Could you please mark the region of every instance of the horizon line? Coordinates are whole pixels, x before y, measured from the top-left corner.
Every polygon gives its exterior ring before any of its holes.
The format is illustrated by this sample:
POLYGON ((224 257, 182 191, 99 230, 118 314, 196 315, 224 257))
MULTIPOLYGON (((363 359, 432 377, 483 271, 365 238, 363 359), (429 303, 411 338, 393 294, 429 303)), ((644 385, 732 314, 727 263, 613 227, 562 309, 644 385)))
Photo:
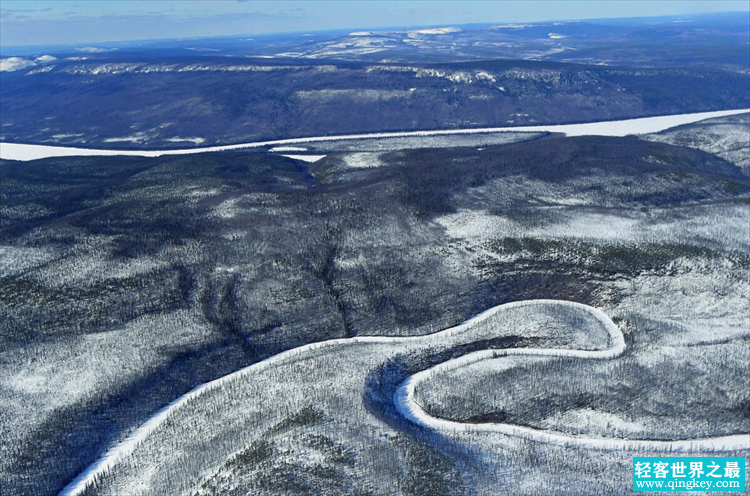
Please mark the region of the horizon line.
MULTIPOLYGON (((552 22, 565 22, 569 23, 589 21, 622 19, 621 20, 678 18, 687 16, 706 17, 727 14, 750 14, 750 6, 747 10, 728 10, 724 11, 669 14, 654 16, 624 16, 563 19, 551 19, 532 21, 511 21, 497 20, 485 22, 462 23, 454 24, 449 23, 404 25, 373 27, 357 26, 353 27, 311 30, 273 31, 256 33, 250 32, 241 33, 192 37, 122 39, 117 40, 48 44, 4 45, 0 42, 0 52, 4 49, 14 49, 44 47, 78 47, 90 45, 104 45, 122 43, 130 43, 219 39, 229 39, 246 36, 255 36, 259 37, 297 34, 337 32, 364 30, 378 32, 396 31, 410 29, 446 27, 489 26, 497 23, 542 25, 552 22)), ((3 23, 0 19, 0 28, 3 23)))

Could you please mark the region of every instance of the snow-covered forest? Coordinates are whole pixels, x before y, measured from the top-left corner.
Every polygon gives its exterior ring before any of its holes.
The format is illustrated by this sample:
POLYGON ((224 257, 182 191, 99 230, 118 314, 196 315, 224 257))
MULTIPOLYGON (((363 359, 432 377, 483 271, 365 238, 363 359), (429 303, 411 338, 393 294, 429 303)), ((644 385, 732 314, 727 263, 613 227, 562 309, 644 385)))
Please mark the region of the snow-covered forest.
MULTIPOLYGON (((606 495, 629 491, 630 457, 649 448, 601 451, 573 448, 491 430, 443 431, 412 421, 393 400, 409 376, 487 349, 497 356, 435 370, 413 387, 413 399, 430 417, 463 424, 503 424, 572 438, 669 441, 738 436, 748 433, 748 380, 750 179, 745 167, 747 118, 735 116, 709 128, 729 150, 702 147, 703 123, 642 138, 532 136, 412 138, 319 143, 294 152, 326 156, 312 163, 261 150, 167 157, 61 157, 28 162, 2 161, 0 189, 0 434, 3 438, 0 475, 9 494, 55 494, 134 433, 140 439, 105 466, 84 494, 490 494, 512 486, 514 494, 577 494, 595 480, 606 495), (606 350, 613 345, 608 320, 623 334, 623 352, 604 359, 522 355, 522 349, 606 350), (540 299, 573 301, 601 310, 606 319, 551 302, 499 308, 456 331, 436 334, 503 303, 540 299), (269 360, 280 352, 333 339, 343 341, 269 360), (218 379, 221 385, 184 398, 192 389, 218 379)), ((747 454, 747 447, 722 454, 747 454)))

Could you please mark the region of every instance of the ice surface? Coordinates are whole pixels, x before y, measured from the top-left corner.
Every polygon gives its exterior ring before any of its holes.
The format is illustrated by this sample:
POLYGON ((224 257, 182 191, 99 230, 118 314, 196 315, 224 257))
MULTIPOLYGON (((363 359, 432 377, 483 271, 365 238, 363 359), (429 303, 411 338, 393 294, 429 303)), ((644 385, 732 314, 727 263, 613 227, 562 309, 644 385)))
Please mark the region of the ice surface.
MULTIPOLYGON (((369 139, 393 137, 428 136, 459 134, 510 132, 548 132, 563 133, 569 136, 599 135, 604 136, 623 136, 658 132, 669 128, 710 118, 746 113, 749 109, 729 110, 642 118, 636 119, 597 122, 578 124, 507 127, 399 132, 297 138, 189 149, 165 150, 117 150, 93 149, 10 143, 0 142, 0 159, 25 161, 51 157, 74 156, 109 156, 118 155, 152 157, 198 153, 215 152, 279 145, 285 145, 312 142, 359 139, 369 139)), ((130 136, 108 139, 112 141, 134 141, 138 136, 130 136)))

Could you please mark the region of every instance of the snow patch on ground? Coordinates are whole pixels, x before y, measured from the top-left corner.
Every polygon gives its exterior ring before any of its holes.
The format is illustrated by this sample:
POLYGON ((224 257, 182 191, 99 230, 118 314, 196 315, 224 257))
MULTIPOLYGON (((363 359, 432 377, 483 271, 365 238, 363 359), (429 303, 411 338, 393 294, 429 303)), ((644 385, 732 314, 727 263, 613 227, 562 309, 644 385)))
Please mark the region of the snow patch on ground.
POLYGON ((635 421, 631 421, 609 412, 587 408, 581 408, 563 412, 559 412, 549 417, 542 422, 543 428, 557 428, 561 425, 584 426, 592 430, 625 433, 632 435, 643 431, 644 427, 642 423, 635 421), (595 430, 590 426, 599 426, 595 430))
POLYGON ((173 137, 165 140, 165 141, 172 142, 191 142, 197 145, 201 144, 205 142, 205 139, 200 137, 173 137))
POLYGON ((597 243, 625 242, 630 243, 646 243, 656 240, 669 239, 673 242, 701 245, 711 247, 721 242, 726 249, 750 251, 750 233, 747 228, 750 223, 750 211, 743 205, 709 205, 688 206, 683 209, 653 209, 649 212, 625 211, 620 212, 583 210, 564 205, 549 207, 557 209, 549 224, 527 226, 511 218, 492 214, 486 211, 463 210, 437 218, 436 222, 444 228, 449 236, 459 239, 486 239, 523 236, 555 239, 580 240, 597 243), (690 218, 675 219, 681 212, 690 213, 690 218), (716 222, 717 217, 723 221, 716 222))
POLYGON ((310 163, 314 163, 326 157, 326 155, 291 155, 283 154, 281 156, 310 163))
POLYGON ((145 133, 138 133, 129 136, 109 138, 102 140, 107 143, 126 142, 139 143, 149 138, 145 133))
POLYGON ((436 219, 436 222, 444 228, 449 236, 459 239, 467 239, 493 237, 501 237, 508 236, 521 230, 521 226, 515 221, 509 218, 494 215, 484 212, 461 211, 456 213, 443 216, 436 219))
POLYGON ((8 277, 24 271, 30 268, 41 264, 53 258, 55 254, 48 250, 31 247, 21 247, 9 245, 0 245, 0 278, 8 277))
POLYGON ((60 134, 52 135, 52 138, 56 140, 61 140, 71 138, 75 138, 83 136, 83 134, 79 133, 62 133, 64 134, 60 134))
POLYGON ((211 214, 211 215, 216 216, 222 218, 231 218, 238 214, 241 210, 237 207, 237 203, 243 198, 239 197, 231 198, 224 201, 215 208, 211 214))
POLYGON ((344 155, 342 159, 347 168, 375 168, 384 164, 380 159, 380 153, 364 152, 361 153, 353 153, 344 155))

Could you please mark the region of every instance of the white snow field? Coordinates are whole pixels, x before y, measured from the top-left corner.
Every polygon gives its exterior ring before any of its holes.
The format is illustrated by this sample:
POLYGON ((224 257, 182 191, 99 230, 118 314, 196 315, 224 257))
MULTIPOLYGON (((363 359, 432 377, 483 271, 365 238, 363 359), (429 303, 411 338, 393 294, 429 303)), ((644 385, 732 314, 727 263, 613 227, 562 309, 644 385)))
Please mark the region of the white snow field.
POLYGON ((569 136, 599 135, 604 136, 625 136, 633 134, 645 134, 659 132, 673 127, 691 123, 706 119, 750 112, 750 108, 642 118, 635 119, 595 122, 579 124, 527 126, 421 131, 376 133, 366 134, 296 138, 188 149, 158 150, 110 150, 23 144, 0 142, 0 159, 27 161, 44 158, 71 156, 111 156, 115 155, 153 157, 227 151, 233 150, 271 146, 280 146, 325 141, 444 135, 462 134, 510 132, 544 132, 563 133, 569 136))
POLYGON ((281 156, 310 163, 314 163, 324 158, 327 155, 300 155, 282 154, 281 156))
POLYGON ((569 436, 559 433, 505 424, 463 424, 430 417, 413 400, 413 387, 443 369, 457 367, 482 360, 514 355, 592 359, 613 359, 625 351, 625 340, 621 331, 604 312, 582 304, 555 300, 529 300, 497 306, 455 327, 423 336, 405 337, 357 337, 317 342, 284 352, 199 387, 177 399, 154 415, 123 442, 116 445, 59 493, 65 496, 82 494, 87 486, 95 483, 98 494, 191 494, 201 482, 218 473, 227 460, 288 420, 294 412, 313 407, 328 412, 330 419, 316 426, 316 432, 334 437, 349 436, 346 441, 365 464, 380 460, 397 433, 369 410, 363 400, 363 390, 374 372, 402 356, 445 352, 459 346, 504 336, 542 340, 550 347, 499 349, 471 353, 416 374, 403 383, 391 399, 400 413, 412 422, 439 431, 454 440, 471 442, 480 449, 501 445, 513 450, 513 443, 529 440, 547 444, 613 450, 659 451, 664 450, 715 452, 750 448, 750 436, 744 435, 673 441, 645 441, 569 436))

